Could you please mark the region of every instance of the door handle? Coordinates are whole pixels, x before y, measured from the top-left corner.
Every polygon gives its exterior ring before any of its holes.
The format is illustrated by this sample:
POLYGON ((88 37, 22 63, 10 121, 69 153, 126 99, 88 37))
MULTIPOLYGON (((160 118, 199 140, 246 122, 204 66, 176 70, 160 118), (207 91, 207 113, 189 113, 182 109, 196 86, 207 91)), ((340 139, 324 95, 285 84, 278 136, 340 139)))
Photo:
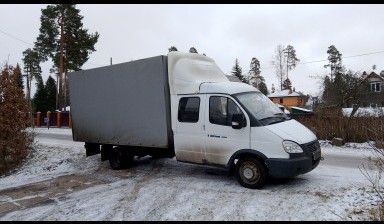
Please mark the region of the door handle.
POLYGON ((211 135, 208 135, 208 137, 221 138, 228 138, 225 136, 211 135))

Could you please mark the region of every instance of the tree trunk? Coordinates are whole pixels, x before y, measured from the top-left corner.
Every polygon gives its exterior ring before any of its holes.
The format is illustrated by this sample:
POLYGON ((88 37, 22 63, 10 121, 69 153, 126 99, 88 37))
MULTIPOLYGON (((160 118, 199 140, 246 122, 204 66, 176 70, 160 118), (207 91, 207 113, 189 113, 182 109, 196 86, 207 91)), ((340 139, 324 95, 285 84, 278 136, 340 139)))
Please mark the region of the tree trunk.
POLYGON ((64 38, 64 13, 63 11, 61 16, 60 33, 60 60, 59 65, 60 69, 59 72, 60 82, 60 86, 59 90, 61 94, 62 97, 64 97, 64 102, 62 106, 61 104, 59 109, 61 112, 61 108, 64 107, 64 111, 66 111, 65 103, 66 105, 65 82, 65 75, 64 78, 64 85, 63 85, 62 85, 63 81, 63 56, 64 38), (63 93, 63 89, 64 89, 64 95, 63 93), (64 88, 63 88, 62 86, 64 86, 64 88))

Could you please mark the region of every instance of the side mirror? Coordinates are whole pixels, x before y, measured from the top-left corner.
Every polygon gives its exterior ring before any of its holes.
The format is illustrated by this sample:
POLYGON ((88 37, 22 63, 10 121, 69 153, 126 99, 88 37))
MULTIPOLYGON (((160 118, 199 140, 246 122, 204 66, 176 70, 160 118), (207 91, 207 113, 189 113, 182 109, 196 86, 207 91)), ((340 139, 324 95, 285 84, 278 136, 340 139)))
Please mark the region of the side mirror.
POLYGON ((231 120, 232 128, 235 129, 240 129, 245 126, 245 119, 244 114, 240 113, 242 114, 233 114, 232 117, 232 122, 231 120))

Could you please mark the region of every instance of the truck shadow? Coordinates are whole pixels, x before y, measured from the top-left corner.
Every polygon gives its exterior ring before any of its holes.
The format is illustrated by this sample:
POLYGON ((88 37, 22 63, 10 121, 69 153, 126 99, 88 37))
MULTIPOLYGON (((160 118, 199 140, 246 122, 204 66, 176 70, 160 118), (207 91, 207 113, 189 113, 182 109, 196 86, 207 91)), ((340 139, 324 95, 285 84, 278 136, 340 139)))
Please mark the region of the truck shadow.
MULTIPOLYGON (((144 171, 149 172, 148 175, 152 176, 156 175, 164 177, 168 175, 176 176, 180 176, 182 178, 197 178, 207 180, 212 180, 223 181, 226 185, 230 182, 237 183, 235 175, 231 175, 226 169, 218 167, 214 167, 206 165, 200 165, 185 163, 177 162, 173 157, 172 159, 166 158, 154 158, 150 156, 139 158, 135 158, 133 166, 127 170, 133 169, 137 172, 144 171)), ((297 177, 291 178, 269 178, 269 179, 264 189, 286 186, 292 186, 304 184, 307 180, 305 178, 297 177)))

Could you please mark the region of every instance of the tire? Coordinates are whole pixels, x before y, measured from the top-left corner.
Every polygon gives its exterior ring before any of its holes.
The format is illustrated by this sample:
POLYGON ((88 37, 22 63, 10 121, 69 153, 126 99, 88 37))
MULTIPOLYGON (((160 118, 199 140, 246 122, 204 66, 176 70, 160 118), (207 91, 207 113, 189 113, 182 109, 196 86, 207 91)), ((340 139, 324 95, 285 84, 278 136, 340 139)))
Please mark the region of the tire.
POLYGON ((252 189, 261 189, 266 184, 268 177, 267 169, 265 165, 259 160, 255 158, 249 157, 241 157, 236 164, 235 174, 236 174, 237 181, 244 187, 252 189))
POLYGON ((134 156, 130 154, 129 154, 127 149, 122 147, 116 147, 109 150, 109 162, 112 169, 117 170, 124 169, 132 165, 134 156))
POLYGON ((112 145, 102 145, 101 148, 100 153, 101 151, 101 161, 104 161, 109 159, 109 151, 112 150, 112 145))

